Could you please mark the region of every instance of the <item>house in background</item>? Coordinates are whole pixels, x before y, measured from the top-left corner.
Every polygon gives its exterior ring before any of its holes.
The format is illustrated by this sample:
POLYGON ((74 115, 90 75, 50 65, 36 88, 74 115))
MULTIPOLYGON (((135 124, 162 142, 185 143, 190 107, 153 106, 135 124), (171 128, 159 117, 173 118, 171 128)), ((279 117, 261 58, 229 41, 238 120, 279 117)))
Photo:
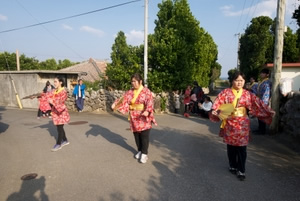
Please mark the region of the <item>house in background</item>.
MULTIPOLYGON (((106 61, 98 61, 91 58, 89 60, 72 66, 65 68, 60 70, 60 72, 86 72, 87 74, 80 77, 83 81, 93 82, 101 80, 101 76, 104 76, 106 71, 107 63, 106 61)), ((77 80, 74 81, 77 83, 77 80)))
POLYGON ((17 93, 21 99, 21 103, 24 108, 38 108, 38 101, 36 98, 32 99, 28 98, 24 99, 23 98, 34 94, 41 93, 45 86, 48 80, 52 84, 55 77, 59 77, 63 78, 66 82, 65 86, 69 92, 73 88, 72 84, 73 80, 77 80, 78 78, 86 75, 86 72, 67 72, 42 70, 26 70, 24 71, 0 71, 0 87, 2 96, 0 96, 0 106, 5 106, 18 107, 18 103, 15 95, 14 86, 15 86, 17 93))
MULTIPOLYGON (((285 78, 289 78, 293 80, 292 89, 294 91, 299 91, 300 89, 300 63, 282 63, 281 79, 285 78)), ((272 75, 273 71, 273 63, 267 63, 265 67, 269 68, 271 72, 272 75)))

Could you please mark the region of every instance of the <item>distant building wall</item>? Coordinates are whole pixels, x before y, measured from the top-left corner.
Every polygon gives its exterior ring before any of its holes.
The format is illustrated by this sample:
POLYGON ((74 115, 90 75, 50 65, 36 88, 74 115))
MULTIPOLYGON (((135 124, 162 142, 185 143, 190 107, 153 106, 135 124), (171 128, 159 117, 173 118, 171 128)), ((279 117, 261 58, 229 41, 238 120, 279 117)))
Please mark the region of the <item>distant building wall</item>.
POLYGON ((21 99, 27 96, 42 92, 45 86, 48 79, 53 86, 54 77, 59 76, 66 80, 66 87, 69 91, 73 89, 72 81, 77 80, 78 74, 74 73, 75 74, 56 74, 55 72, 51 73, 41 73, 37 72, 29 73, 27 72, 23 73, 22 72, 14 73, 0 72, 0 90, 1 94, 0 99, 0 106, 19 107, 14 89, 12 83, 11 78, 13 79, 17 92, 21 100, 21 105, 22 103, 23 108, 38 108, 38 101, 36 98, 32 99, 21 99))
POLYGON ((300 85, 300 68, 284 68, 282 69, 281 78, 291 78, 293 79, 293 83, 292 90, 295 91, 299 91, 300 85))

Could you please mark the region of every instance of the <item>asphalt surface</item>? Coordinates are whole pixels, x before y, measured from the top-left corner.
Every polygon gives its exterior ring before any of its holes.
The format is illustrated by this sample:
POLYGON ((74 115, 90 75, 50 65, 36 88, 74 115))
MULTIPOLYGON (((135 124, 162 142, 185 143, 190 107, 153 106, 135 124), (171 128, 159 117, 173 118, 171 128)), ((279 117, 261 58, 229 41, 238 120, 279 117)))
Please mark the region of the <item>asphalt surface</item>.
POLYGON ((235 200, 239 201, 248 200, 292 201, 300 200, 300 155, 268 136, 252 136, 251 142, 248 148, 248 155, 246 167, 246 181, 239 181, 236 176, 229 173, 226 150, 226 146, 218 135, 219 124, 198 117, 184 118, 179 115, 154 115, 159 125, 153 127, 150 134, 149 161, 145 164, 141 164, 133 157, 136 152, 136 148, 133 136, 129 128, 127 117, 119 114, 71 113, 71 123, 65 126, 66 135, 71 144, 54 153, 50 150, 55 143, 57 135, 56 129, 51 120, 46 118, 37 120, 36 115, 37 111, 30 110, 0 107, 0 201, 143 201, 166 200, 174 201, 207 200, 235 200), (36 172, 37 178, 29 180, 22 180, 21 176, 36 172))

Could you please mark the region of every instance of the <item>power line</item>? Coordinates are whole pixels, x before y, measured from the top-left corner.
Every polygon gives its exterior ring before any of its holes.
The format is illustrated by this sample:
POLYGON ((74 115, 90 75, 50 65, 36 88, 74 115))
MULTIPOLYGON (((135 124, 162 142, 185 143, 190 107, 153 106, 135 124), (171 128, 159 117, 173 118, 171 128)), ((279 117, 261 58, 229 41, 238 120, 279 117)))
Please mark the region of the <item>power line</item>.
MULTIPOLYGON (((84 57, 83 57, 76 51, 68 45, 63 41, 60 39, 52 32, 48 29, 42 24, 41 26, 49 33, 57 40, 66 47, 79 57, 82 59, 84 59, 84 57)), ((19 5, 35 20, 39 23, 40 23, 39 20, 34 17, 21 3, 17 0, 16 0, 19 5)))
POLYGON ((70 16, 48 21, 35 24, 25 26, 17 28, 1 31, 0 30, 0 34, 19 30, 28 28, 41 25, 55 22, 67 19, 69 19, 77 17, 94 13, 110 9, 122 6, 133 3, 141 1, 142 0, 135 0, 131 1, 115 5, 99 9, 83 13, 70 16))

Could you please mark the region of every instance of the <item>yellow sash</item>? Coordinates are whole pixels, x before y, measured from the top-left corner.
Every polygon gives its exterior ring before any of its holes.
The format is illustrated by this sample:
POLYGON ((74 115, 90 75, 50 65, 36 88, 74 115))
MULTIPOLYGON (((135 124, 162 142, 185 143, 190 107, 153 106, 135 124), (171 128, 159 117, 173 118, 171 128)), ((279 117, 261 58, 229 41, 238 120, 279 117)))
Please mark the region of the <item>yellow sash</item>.
POLYGON ((54 95, 58 94, 59 93, 63 90, 64 90, 64 87, 62 87, 54 91, 54 95))
POLYGON ((249 87, 251 89, 256 83, 257 85, 257 82, 253 82, 249 87))
POLYGON ((130 103, 129 108, 131 110, 144 110, 144 104, 135 104, 135 102, 138 96, 144 87, 142 86, 144 85, 140 85, 139 89, 136 90, 135 88, 134 92, 133 90, 134 96, 131 101, 131 105, 130 103))
MULTIPOLYGON (((241 89, 238 91, 233 88, 232 87, 232 91, 235 96, 234 100, 233 100, 232 104, 235 109, 233 113, 234 116, 236 116, 235 113, 237 114, 241 114, 242 110, 243 109, 240 109, 236 108, 236 107, 238 103, 238 101, 242 95, 243 91, 243 89, 241 89)), ((225 118, 222 122, 221 126, 219 127, 224 128, 226 124, 226 120, 225 118)), ((239 107, 242 108, 244 107, 239 107)))

